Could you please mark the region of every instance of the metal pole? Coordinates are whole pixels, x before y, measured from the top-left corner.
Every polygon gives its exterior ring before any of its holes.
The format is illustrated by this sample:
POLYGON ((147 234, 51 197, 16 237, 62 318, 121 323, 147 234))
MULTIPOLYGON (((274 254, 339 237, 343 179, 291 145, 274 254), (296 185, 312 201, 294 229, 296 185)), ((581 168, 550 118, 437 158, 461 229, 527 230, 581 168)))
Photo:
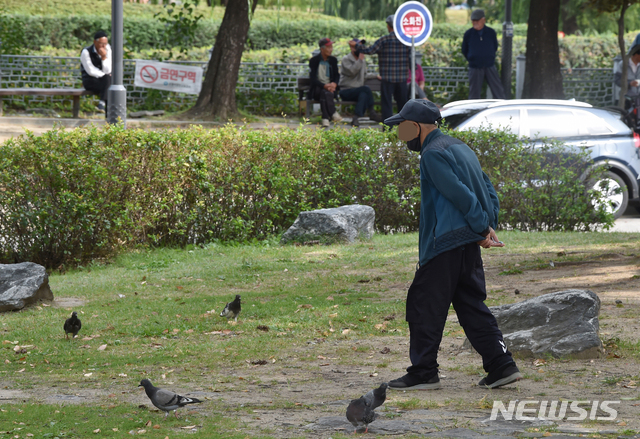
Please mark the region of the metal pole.
POLYGON ((126 128, 126 90, 123 84, 123 0, 112 0, 112 82, 108 90, 107 117, 107 122, 111 124, 117 123, 119 117, 126 128))
POLYGON ((411 39, 412 44, 411 49, 411 91, 410 95, 411 99, 415 99, 415 50, 414 37, 412 34, 411 39))
POLYGON ((512 44, 513 34, 512 11, 512 0, 505 0, 505 20, 503 24, 502 56, 502 73, 501 78, 506 98, 511 100, 511 89, 512 67, 512 44))

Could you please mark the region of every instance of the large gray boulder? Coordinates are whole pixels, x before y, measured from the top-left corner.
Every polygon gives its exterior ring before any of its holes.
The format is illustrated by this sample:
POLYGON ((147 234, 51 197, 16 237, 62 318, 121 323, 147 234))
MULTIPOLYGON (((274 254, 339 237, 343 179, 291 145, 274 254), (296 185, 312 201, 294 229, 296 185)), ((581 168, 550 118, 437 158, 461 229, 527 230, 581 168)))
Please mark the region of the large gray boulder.
POLYGON ((363 239, 371 239, 374 232, 375 211, 372 207, 363 205, 348 205, 335 208, 301 212, 295 222, 282 236, 281 243, 287 243, 292 241, 301 242, 317 240, 321 242, 353 242, 356 238, 363 239))
MULTIPOLYGON (((555 357, 586 358, 598 358, 604 353, 602 343, 599 337, 599 319, 600 299, 593 291, 572 289, 543 295, 517 303, 491 307, 509 350, 517 357, 539 357, 549 354, 555 357)), ((464 343, 465 347, 471 348, 468 338, 464 343)))
POLYGON ((48 276, 44 267, 38 264, 28 262, 15 264, 0 264, 0 312, 23 309, 26 305, 34 303, 40 300, 53 300, 53 295, 48 282, 48 276))

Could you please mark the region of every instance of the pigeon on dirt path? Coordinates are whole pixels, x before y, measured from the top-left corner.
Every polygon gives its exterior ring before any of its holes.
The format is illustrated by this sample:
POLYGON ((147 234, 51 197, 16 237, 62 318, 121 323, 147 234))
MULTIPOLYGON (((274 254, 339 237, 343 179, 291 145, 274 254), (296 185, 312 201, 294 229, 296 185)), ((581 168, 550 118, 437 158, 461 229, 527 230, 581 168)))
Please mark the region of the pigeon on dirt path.
POLYGON ((81 321, 77 316, 77 312, 73 311, 70 318, 66 319, 63 327, 65 332, 65 338, 68 339, 68 334, 72 332, 72 338, 75 338, 81 328, 81 321))
POLYGON ((233 318, 237 322, 238 315, 241 310, 241 304, 240 295, 236 295, 234 301, 227 303, 223 310, 220 314, 220 317, 227 317, 227 319, 233 318))
POLYGON ((179 408, 189 404, 199 403, 203 402, 195 398, 185 397, 168 390, 157 388, 147 379, 143 379, 138 387, 144 387, 145 392, 155 407, 165 412, 165 420, 170 411, 174 411, 176 419, 178 418, 176 410, 179 408))
POLYGON ((386 392, 388 385, 387 383, 382 383, 379 388, 371 390, 366 394, 359 398, 351 401, 347 409, 346 415, 348 420, 354 425, 355 429, 354 433, 356 433, 358 428, 361 424, 365 426, 365 433, 368 433, 368 425, 376 419, 377 415, 374 411, 375 409, 383 404, 386 399, 386 392))
POLYGON ((367 401, 373 410, 381 405, 385 402, 386 398, 386 392, 388 385, 386 382, 380 385, 378 389, 373 389, 363 396, 367 401))
POLYGON ((374 421, 377 415, 364 397, 360 397, 351 401, 347 409, 346 414, 347 419, 355 428, 354 435, 362 424, 366 427, 364 433, 368 433, 368 424, 374 421))

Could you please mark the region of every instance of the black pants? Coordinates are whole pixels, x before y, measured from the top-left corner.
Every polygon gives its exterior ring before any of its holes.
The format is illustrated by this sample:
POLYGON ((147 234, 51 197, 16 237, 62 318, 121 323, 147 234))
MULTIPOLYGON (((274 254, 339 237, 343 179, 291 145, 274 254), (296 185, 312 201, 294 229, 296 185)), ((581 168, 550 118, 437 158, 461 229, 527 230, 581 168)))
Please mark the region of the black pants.
POLYGON ((471 243, 440 254, 418 269, 408 292, 406 316, 410 331, 410 358, 412 365, 406 370, 411 374, 415 374, 426 381, 438 373, 437 355, 450 305, 452 303, 460 323, 472 345, 482 357, 485 371, 490 372, 513 361, 511 354, 505 346, 502 335, 495 318, 484 302, 486 295, 484 274, 479 245, 471 243))
POLYGON ((392 96, 396 103, 398 112, 401 110, 407 101, 407 81, 394 83, 382 80, 381 83, 381 111, 383 120, 393 116, 392 96))
POLYGON ((99 78, 91 77, 82 79, 83 87, 87 90, 93 92, 100 97, 100 100, 107 102, 107 91, 111 84, 111 75, 105 75, 99 78))
POLYGON ((497 99, 505 99, 505 92, 498 73, 496 67, 494 66, 487 68, 469 68, 469 99, 481 99, 481 91, 484 80, 486 80, 494 98, 497 99))
POLYGON ((314 87, 311 91, 311 98, 314 100, 319 100, 322 114, 322 119, 331 119, 331 116, 336 112, 334 99, 337 97, 337 92, 335 93, 329 91, 323 88, 318 87, 314 87))

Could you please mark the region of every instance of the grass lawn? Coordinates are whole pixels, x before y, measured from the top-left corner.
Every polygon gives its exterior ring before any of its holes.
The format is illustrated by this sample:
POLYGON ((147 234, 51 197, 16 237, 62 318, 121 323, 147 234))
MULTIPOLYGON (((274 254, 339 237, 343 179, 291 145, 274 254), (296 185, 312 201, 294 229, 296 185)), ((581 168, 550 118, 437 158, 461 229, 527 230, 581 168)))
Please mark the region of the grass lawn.
MULTIPOLYGON (((13 404, 0 405, 0 432, 11 432, 12 437, 129 437, 129 432, 151 438, 185 437, 195 430, 210 437, 282 437, 279 432, 260 427, 259 420, 275 410, 307 411, 310 420, 323 410, 273 391, 275 385, 320 387, 327 381, 319 371, 327 362, 344 371, 360 369, 373 382, 402 373, 395 363, 407 365, 407 346, 398 349, 393 361, 372 351, 370 342, 395 344, 407 342, 407 327, 404 317, 404 300, 417 257, 417 234, 402 234, 390 236, 376 235, 372 241, 348 245, 318 246, 281 246, 276 242, 234 246, 211 245, 180 250, 163 249, 127 253, 108 263, 97 263, 64 273, 52 272, 49 282, 56 301, 1 315, 0 324, 0 384, 13 404), (206 400, 203 404, 179 410, 183 418, 163 420, 137 386, 143 377, 157 385, 206 400), (237 294, 242 296, 243 309, 236 325, 218 316, 223 306, 237 294), (65 340, 61 325, 73 310, 78 312, 84 326, 75 340, 65 340), (257 425, 239 420, 241 415, 251 414, 257 425)), ((529 270, 559 251, 567 252, 555 260, 574 260, 586 252, 592 255, 638 251, 639 234, 593 233, 535 233, 503 232, 498 235, 508 247, 485 252, 485 261, 496 273, 513 269, 515 263, 529 270)), ((397 401, 397 407, 429 406, 428 402, 416 403, 412 397, 397 401)), ((491 304, 515 301, 517 297, 491 294, 491 304)), ((478 377, 483 373, 477 362, 460 371, 478 377)), ((325 401, 342 399, 367 387, 339 395, 322 395, 325 401)), ((448 326, 445 335, 462 335, 460 326, 448 326)), ((631 344, 621 355, 631 356, 638 344, 631 344)), ((460 406, 474 402, 457 400, 450 403, 460 406)))

